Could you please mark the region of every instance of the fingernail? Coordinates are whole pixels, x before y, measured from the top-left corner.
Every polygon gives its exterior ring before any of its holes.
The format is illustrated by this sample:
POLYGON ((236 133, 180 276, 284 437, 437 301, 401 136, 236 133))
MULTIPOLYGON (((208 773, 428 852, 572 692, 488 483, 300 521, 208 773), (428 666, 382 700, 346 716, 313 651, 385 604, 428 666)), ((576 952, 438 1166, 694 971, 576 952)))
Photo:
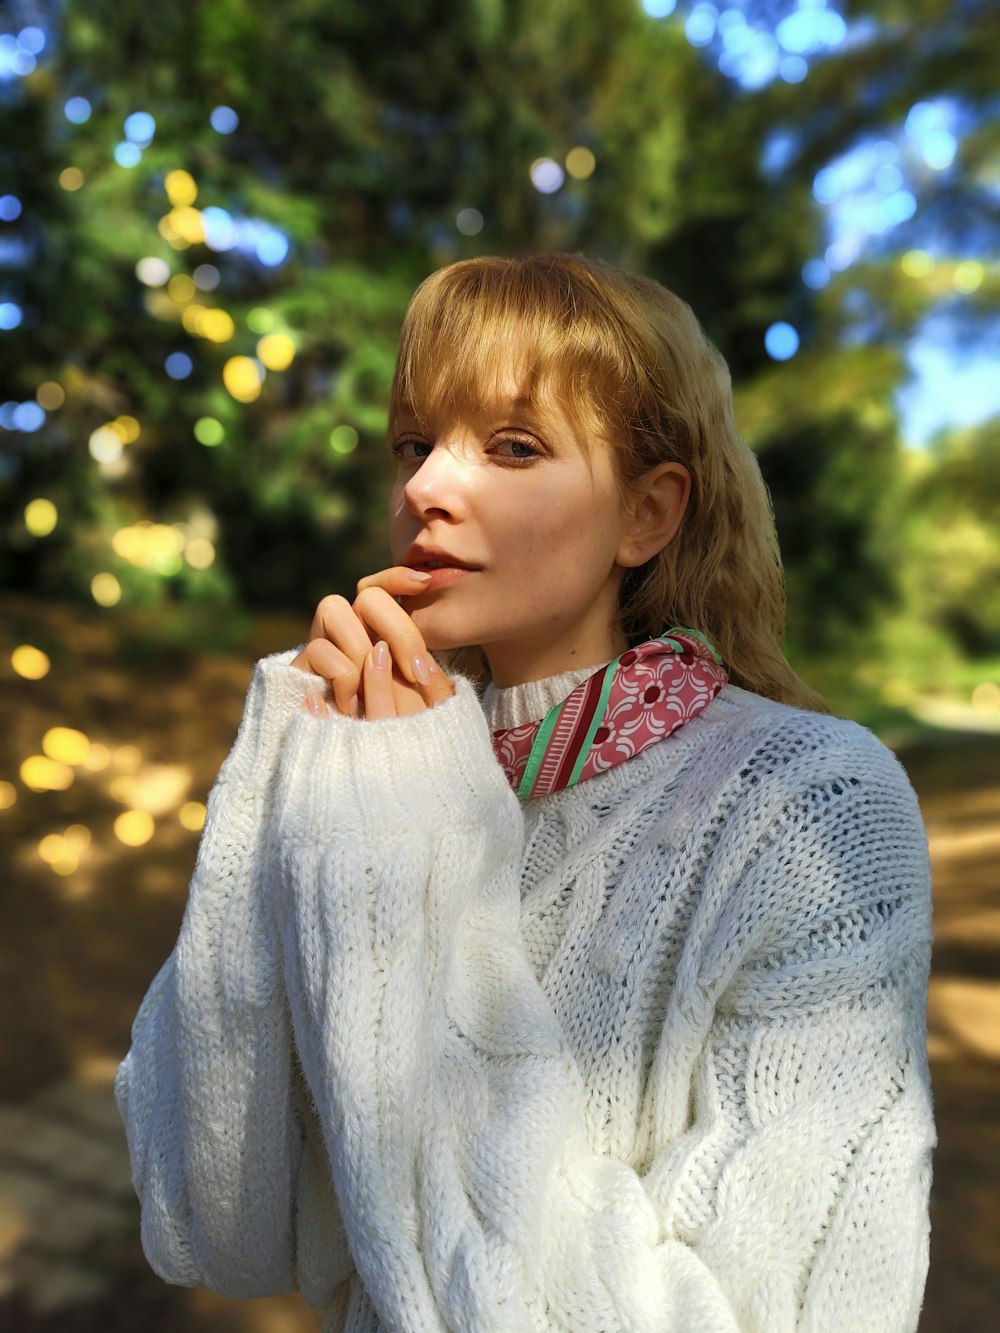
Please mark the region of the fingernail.
POLYGON ((375 645, 373 651, 373 663, 376 668, 383 670, 389 666, 389 650, 386 642, 380 640, 375 645))
POLYGON ((425 658, 419 654, 413 656, 411 664, 412 664, 413 673, 418 682, 425 685, 429 684, 431 679, 429 667, 425 658))
POLYGON ((320 716, 322 712, 323 708, 322 702, 320 698, 317 694, 309 694, 306 699, 306 705, 309 711, 315 716, 320 716))
POLYGON ((359 702, 358 695, 354 694, 349 701, 348 708, 351 716, 357 716, 359 709, 359 702))
POLYGON ((410 574, 412 578, 422 581, 428 581, 431 577, 431 573, 424 571, 410 570, 410 574))

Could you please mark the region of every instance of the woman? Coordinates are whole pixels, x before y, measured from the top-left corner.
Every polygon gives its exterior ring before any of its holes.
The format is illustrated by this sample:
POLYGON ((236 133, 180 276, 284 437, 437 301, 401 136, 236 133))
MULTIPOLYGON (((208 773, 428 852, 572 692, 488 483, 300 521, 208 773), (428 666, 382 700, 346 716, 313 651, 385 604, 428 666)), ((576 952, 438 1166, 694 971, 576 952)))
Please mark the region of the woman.
POLYGON ((323 598, 306 644, 256 663, 239 734, 213 788, 179 941, 145 997, 117 1081, 149 1262, 165 1280, 247 1298, 296 1288, 324 1314, 323 1330, 630 1330, 870 1333, 915 1329, 926 1271, 932 1122, 924 1023, 930 939, 927 848, 914 795, 898 762, 865 728, 830 716, 781 656, 783 583, 768 499, 754 458, 734 428, 728 372, 686 305, 653 282, 577 256, 466 260, 429 277, 407 313, 390 407, 390 440, 399 465, 391 497, 392 566, 361 581, 356 599, 323 598))

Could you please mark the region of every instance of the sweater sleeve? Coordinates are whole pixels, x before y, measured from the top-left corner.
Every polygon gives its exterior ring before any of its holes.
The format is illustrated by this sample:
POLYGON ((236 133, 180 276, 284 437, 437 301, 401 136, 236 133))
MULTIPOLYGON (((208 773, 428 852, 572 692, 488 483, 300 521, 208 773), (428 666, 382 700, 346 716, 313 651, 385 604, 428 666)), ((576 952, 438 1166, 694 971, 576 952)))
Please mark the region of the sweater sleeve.
MULTIPOLYGON (((926 972, 926 846, 915 861, 912 836, 900 871, 879 847, 886 814, 881 773, 866 783, 862 801, 846 780, 831 804, 856 832, 849 864, 837 864, 810 781, 801 793, 784 786, 752 827, 725 889, 692 935, 653 1066, 694 1051, 696 1095, 685 1125, 668 1132, 664 1107, 645 1170, 591 1148, 581 1072, 528 960, 519 931, 520 806, 493 760, 488 729, 466 681, 452 700, 416 717, 368 723, 300 716, 293 721, 277 799, 270 873, 295 1037, 320 1115, 350 1248, 373 1307, 386 1328, 424 1330, 640 1330, 659 1333, 911 1332, 926 1266, 926 1199, 931 1129, 922 1033, 926 972), (814 865, 817 845, 826 857, 817 873, 837 890, 823 910, 804 911, 796 879, 814 865), (706 1216, 686 1218, 677 1203, 697 1172, 706 1216), (869 930, 842 929, 878 901, 869 930)), ((889 776, 890 806, 898 806, 899 778, 889 776)))
POLYGON ((238 734, 209 794, 206 815, 178 940, 148 989, 133 1024, 131 1046, 115 1077, 115 1097, 126 1130, 134 1187, 140 1200, 142 1245, 153 1270, 168 1283, 206 1286, 231 1297, 258 1297, 298 1288, 311 1304, 327 1305, 335 1284, 352 1271, 329 1178, 319 1165, 323 1150, 314 1109, 297 1068, 285 998, 261 890, 261 854, 279 754, 289 722, 310 690, 324 685, 322 678, 290 666, 297 648, 261 659, 254 667, 238 734))

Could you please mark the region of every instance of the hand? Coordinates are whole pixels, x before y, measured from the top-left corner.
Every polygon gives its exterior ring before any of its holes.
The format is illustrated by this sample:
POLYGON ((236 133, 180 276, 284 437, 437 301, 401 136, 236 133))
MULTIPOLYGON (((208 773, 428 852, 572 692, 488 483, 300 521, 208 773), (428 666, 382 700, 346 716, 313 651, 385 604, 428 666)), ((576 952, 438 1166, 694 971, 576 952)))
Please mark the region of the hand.
MULTIPOLYGON (((348 716, 362 713, 367 720, 413 715, 447 699, 454 691, 450 681, 431 656, 415 623, 399 604, 396 597, 419 594, 428 576, 398 565, 359 580, 353 605, 340 595, 325 596, 317 607, 307 645, 291 665, 329 679, 337 709, 348 716)), ((326 716, 328 709, 322 695, 315 695, 317 716, 326 716)))

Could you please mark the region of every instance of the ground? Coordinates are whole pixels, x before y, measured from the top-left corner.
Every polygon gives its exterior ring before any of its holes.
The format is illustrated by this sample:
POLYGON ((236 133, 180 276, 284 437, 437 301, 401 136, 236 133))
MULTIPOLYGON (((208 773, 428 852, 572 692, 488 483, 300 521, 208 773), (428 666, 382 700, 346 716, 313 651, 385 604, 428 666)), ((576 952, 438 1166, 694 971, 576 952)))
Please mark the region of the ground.
MULTIPOLYGON (((8 649, 0 662, 0 783, 10 782, 18 798, 0 816, 9 873, 5 878, 0 990, 8 1009, 0 1028, 0 1332, 205 1333, 304 1333, 319 1328, 319 1316, 294 1295, 246 1303, 164 1284, 149 1270, 139 1243, 139 1214, 111 1086, 140 999, 176 937, 199 836, 177 817, 184 802, 203 801, 236 734, 253 660, 303 641, 307 626, 299 618, 257 618, 237 652, 154 651, 123 650, 120 616, 6 595, 0 602, 0 620, 11 627, 10 645, 33 644, 50 654, 51 670, 33 682, 14 674, 8 649), (104 767, 95 748, 64 790, 30 791, 20 776, 24 759, 47 752, 42 740, 51 727, 74 727, 108 750, 104 767), (148 841, 129 847, 114 834, 115 819, 128 807, 151 811, 155 830, 148 841), (67 845, 41 841, 55 833, 85 840, 81 825, 92 837, 70 874, 54 868, 67 845)), ((928 1032, 939 1139, 933 1188, 931 1266, 920 1333, 972 1333, 993 1323, 1000 1284, 1000 1236, 995 1225, 1000 1169, 1000 928, 1000 736, 922 728, 889 739, 911 775, 928 829, 934 875, 935 935, 928 1032)))

